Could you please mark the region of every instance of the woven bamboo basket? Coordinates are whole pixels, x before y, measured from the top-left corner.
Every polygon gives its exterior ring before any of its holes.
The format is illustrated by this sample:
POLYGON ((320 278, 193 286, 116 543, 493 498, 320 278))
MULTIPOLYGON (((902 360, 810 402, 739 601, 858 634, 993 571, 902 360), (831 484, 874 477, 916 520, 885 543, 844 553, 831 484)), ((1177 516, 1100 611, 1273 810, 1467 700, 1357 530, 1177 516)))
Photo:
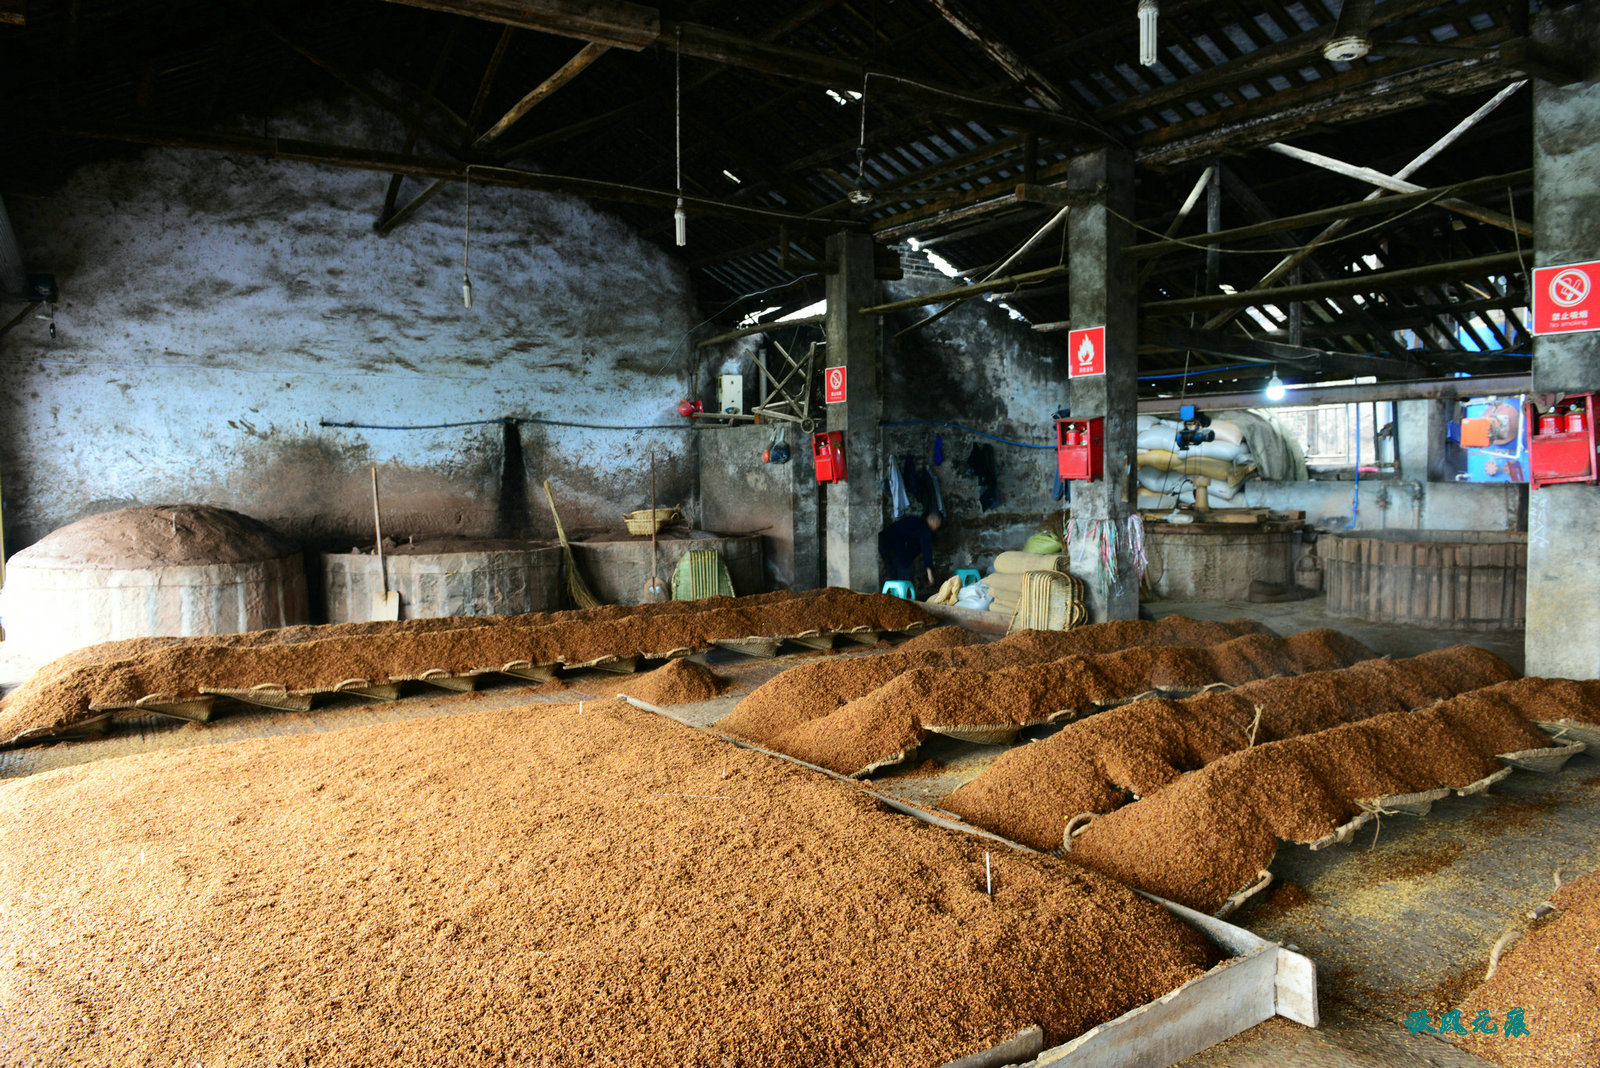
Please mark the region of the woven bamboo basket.
POLYGON ((682 515, 678 506, 641 510, 624 514, 624 519, 628 533, 635 536, 648 536, 658 532, 665 527, 673 523, 682 521, 682 515))

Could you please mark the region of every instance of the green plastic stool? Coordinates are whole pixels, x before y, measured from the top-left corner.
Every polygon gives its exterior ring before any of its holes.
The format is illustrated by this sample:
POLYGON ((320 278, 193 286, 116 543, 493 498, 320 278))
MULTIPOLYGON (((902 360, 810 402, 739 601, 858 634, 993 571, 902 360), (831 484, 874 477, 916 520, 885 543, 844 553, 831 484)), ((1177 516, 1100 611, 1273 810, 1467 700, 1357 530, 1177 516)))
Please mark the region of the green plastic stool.
POLYGON ((889 580, 884 582, 881 593, 912 601, 916 599, 913 583, 905 580, 889 580))
POLYGON ((954 575, 959 577, 963 588, 977 583, 981 580, 981 576, 978 570, 969 568, 961 568, 955 570, 954 575))

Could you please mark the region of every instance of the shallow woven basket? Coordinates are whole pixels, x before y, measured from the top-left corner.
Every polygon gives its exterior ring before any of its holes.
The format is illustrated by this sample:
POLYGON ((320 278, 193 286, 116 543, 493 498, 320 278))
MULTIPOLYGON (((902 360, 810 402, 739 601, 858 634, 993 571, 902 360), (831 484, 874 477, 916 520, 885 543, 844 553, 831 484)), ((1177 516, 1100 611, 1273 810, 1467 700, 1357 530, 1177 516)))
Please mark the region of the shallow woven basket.
POLYGON ((648 536, 659 531, 666 526, 682 519, 681 512, 677 506, 660 508, 640 510, 623 515, 628 533, 637 536, 648 536))

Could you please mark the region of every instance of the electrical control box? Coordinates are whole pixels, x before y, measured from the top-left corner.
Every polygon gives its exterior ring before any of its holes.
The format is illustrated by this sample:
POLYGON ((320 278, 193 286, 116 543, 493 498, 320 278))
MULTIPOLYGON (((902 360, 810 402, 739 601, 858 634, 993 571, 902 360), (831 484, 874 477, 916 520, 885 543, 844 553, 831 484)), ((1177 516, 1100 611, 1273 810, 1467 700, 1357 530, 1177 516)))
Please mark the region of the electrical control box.
POLYGON ((744 413, 744 383, 742 374, 724 374, 720 376, 718 411, 723 414, 735 415, 744 413))
POLYGON ((1099 480, 1103 475, 1103 420, 1099 418, 1085 419, 1056 419, 1058 467, 1059 478, 1071 480, 1099 480))
POLYGON ((1600 480, 1600 458, 1597 454, 1597 440, 1595 432, 1596 395, 1593 391, 1565 396, 1541 411, 1530 401, 1524 401, 1524 419, 1533 430, 1529 448, 1530 460, 1530 482, 1534 488, 1555 483, 1595 483, 1600 480))
POLYGON ((821 483, 835 483, 847 481, 843 443, 843 433, 839 431, 831 431, 812 434, 813 455, 817 481, 821 483))

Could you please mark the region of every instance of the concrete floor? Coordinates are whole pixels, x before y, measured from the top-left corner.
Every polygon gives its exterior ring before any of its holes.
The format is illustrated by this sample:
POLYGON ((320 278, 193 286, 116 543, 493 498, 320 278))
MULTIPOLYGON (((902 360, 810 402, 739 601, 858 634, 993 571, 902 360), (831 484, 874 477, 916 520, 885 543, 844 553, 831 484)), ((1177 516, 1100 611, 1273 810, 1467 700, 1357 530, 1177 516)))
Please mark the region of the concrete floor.
MULTIPOLYGON (((1265 937, 1296 946, 1318 963, 1323 1025, 1316 1032, 1277 1018, 1185 1062, 1198 1068, 1233 1068, 1431 1065, 1440 1068, 1484 1068, 1488 1063, 1430 1037, 1411 1037, 1401 1022, 1411 1009, 1438 1010, 1457 1001, 1481 979, 1491 945, 1501 932, 1551 894, 1553 870, 1590 871, 1600 866, 1600 760, 1581 755, 1556 776, 1516 773, 1485 795, 1441 801, 1426 818, 1395 817, 1364 829, 1354 843, 1315 853, 1298 846, 1283 846, 1271 867, 1278 884, 1229 918, 1265 937)), ((13 777, 122 754, 369 724, 522 704, 605 698, 627 689, 627 676, 587 673, 570 676, 568 689, 555 691, 507 682, 464 695, 421 687, 401 701, 383 704, 346 697, 308 714, 233 707, 205 726, 148 717, 130 721, 109 738, 0 752, 0 777, 13 777)), ((1206 619, 1253 617, 1283 634, 1325 625, 1344 630, 1382 652, 1401 657, 1463 641, 1491 649, 1521 667, 1521 635, 1434 631, 1329 618, 1316 601, 1272 605, 1226 602, 1148 604, 1151 615, 1183 614, 1206 619)), ((929 806, 988 766, 1006 747, 970 745, 937 738, 923 747, 915 767, 875 777, 875 788, 929 806)), ((761 661, 716 650, 711 656, 713 669, 735 681, 734 690, 718 700, 668 709, 673 717, 695 725, 711 725, 752 689, 780 671, 821 654, 805 651, 761 661)), ((24 668, 0 656, 0 683, 24 668)), ((873 655, 866 648, 835 655, 873 655)))

